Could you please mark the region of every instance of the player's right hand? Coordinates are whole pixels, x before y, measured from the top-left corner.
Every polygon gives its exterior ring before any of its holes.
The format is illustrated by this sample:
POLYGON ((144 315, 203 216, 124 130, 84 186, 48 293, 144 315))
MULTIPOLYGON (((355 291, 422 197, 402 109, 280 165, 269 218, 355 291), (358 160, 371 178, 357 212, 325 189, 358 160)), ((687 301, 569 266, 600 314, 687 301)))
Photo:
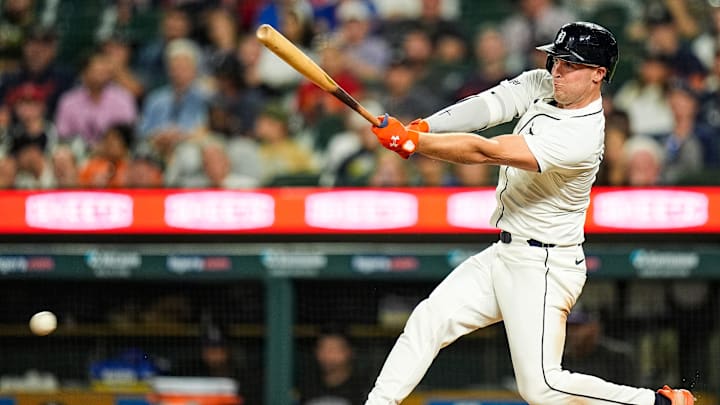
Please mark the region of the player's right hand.
POLYGON ((419 135, 418 130, 407 128, 398 120, 386 114, 377 118, 381 121, 380 126, 373 126, 372 130, 382 145, 386 148, 397 153, 406 160, 417 148, 419 141, 419 135))

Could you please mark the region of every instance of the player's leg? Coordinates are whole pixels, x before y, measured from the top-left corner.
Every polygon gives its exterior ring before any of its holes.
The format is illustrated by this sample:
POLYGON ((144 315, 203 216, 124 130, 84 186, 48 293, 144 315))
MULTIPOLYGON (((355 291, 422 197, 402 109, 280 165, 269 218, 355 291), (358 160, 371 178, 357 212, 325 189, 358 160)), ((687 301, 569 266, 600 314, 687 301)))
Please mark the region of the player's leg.
POLYGON ((498 266, 493 275, 498 302, 503 316, 519 391, 525 400, 534 405, 593 404, 618 404, 651 405, 655 404, 655 393, 651 390, 613 384, 596 377, 574 373, 562 370, 561 363, 564 346, 567 314, 580 294, 586 278, 584 268, 574 263, 583 257, 582 248, 554 248, 546 249, 512 244, 498 248, 498 256, 502 257, 505 268, 498 266))
POLYGON ((492 286, 491 269, 495 260, 495 246, 491 247, 468 259, 451 272, 434 290, 431 294, 414 309, 406 324, 403 332, 398 339, 387 358, 374 387, 369 396, 367 404, 378 405, 397 404, 407 396, 421 380, 440 349, 448 345, 461 336, 480 328, 500 321, 499 314, 492 286))

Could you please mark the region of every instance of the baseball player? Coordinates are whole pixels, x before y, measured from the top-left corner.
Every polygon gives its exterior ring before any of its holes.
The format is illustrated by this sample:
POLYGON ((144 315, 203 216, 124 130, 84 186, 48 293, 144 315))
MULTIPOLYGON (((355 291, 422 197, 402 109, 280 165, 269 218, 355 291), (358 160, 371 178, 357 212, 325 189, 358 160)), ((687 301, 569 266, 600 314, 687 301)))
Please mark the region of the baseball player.
POLYGON ((490 223, 500 229, 500 240, 458 266, 416 307, 386 360, 366 403, 372 405, 399 404, 419 382, 440 350, 465 334, 503 320, 520 395, 531 405, 594 404, 672 405, 691 405, 695 401, 690 391, 665 387, 657 391, 614 384, 596 377, 568 372, 561 368, 567 316, 580 294, 586 280, 583 227, 592 184, 603 156, 604 122, 601 95, 601 82, 611 80, 618 58, 617 42, 610 31, 594 23, 574 22, 561 27, 552 43, 536 48, 547 53, 546 69, 531 70, 404 127, 397 119, 384 115, 382 124, 372 130, 384 146, 405 158, 416 152, 434 158, 461 164, 500 164, 500 172, 496 195, 497 205, 490 223), (519 120, 512 134, 488 138, 469 133, 509 121, 515 117, 519 120))

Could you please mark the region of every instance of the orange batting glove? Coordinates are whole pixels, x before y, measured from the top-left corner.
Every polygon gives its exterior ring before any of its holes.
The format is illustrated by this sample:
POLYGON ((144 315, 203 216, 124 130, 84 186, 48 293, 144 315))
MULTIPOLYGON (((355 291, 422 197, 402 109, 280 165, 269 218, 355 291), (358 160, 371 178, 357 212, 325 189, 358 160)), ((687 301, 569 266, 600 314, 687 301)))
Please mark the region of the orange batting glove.
POLYGON ((400 121, 386 114, 377 118, 382 121, 379 126, 373 126, 372 130, 382 145, 386 148, 397 153, 405 159, 414 153, 417 148, 419 141, 419 135, 418 131, 414 129, 406 128, 400 121))

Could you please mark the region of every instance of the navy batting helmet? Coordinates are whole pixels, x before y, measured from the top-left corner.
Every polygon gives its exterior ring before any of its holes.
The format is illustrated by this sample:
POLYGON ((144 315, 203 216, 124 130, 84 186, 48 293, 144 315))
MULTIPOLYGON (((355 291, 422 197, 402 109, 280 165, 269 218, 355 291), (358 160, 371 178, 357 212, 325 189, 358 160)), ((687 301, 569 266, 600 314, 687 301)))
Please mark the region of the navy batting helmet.
POLYGON ((603 79, 610 83, 616 67, 619 55, 617 41, 610 31, 599 25, 587 22, 574 22, 563 25, 558 32, 553 43, 535 48, 548 54, 546 66, 550 72, 555 57, 569 62, 605 67, 608 71, 603 79))

